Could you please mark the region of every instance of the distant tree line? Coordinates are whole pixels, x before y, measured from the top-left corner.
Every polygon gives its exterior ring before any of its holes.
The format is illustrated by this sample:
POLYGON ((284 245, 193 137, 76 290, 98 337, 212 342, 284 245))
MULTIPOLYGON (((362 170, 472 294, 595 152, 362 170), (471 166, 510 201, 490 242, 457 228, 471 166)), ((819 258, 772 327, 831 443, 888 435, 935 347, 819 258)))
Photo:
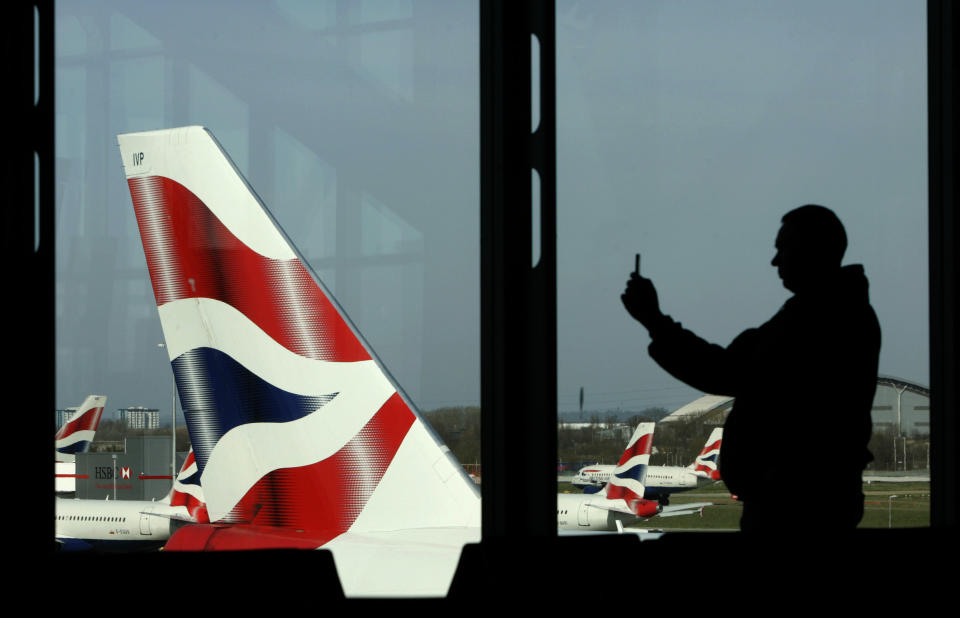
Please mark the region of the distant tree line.
POLYGON ((566 424, 558 425, 557 436, 558 462, 581 462, 588 461, 607 464, 616 463, 623 452, 627 441, 618 433, 613 433, 608 430, 617 423, 609 418, 601 423, 599 417, 595 416, 591 418, 591 425, 584 427, 577 427, 566 424))
POLYGON ((481 456, 480 447, 480 408, 476 406, 443 407, 423 414, 430 424, 444 442, 452 451, 460 463, 465 465, 480 463, 481 456))
MULTIPOLYGON (((599 463, 616 464, 623 452, 627 441, 619 432, 608 431, 620 423, 612 414, 602 419, 598 413, 592 413, 589 427, 575 427, 568 424, 559 424, 557 432, 558 462, 594 461, 599 463)), ((462 464, 467 465, 481 462, 480 427, 480 408, 475 406, 442 408, 424 413, 429 423, 462 464)), ((650 458, 653 465, 689 465, 699 453, 713 426, 704 424, 702 417, 658 424, 654 437, 655 454, 650 458)), ((662 417, 662 408, 650 408, 634 415, 624 421, 632 431, 639 423, 652 421, 651 416, 662 417)))
MULTIPOLYGON (((588 461, 608 464, 617 463, 624 450, 626 439, 608 430, 620 423, 614 415, 608 414, 603 418, 597 413, 591 413, 589 427, 577 428, 562 422, 557 430, 558 462, 588 461)), ((695 415, 657 424, 653 442, 655 451, 651 457, 651 465, 688 465, 696 458, 710 433, 720 420, 713 415, 695 415)), ((481 462, 480 425, 480 408, 476 406, 444 407, 425 413, 426 420, 463 465, 477 464, 481 462)), ((868 446, 874 458, 867 470, 929 470, 929 438, 916 433, 906 436, 898 436, 895 427, 875 426, 868 446)), ((170 435, 170 428, 134 429, 119 420, 101 420, 91 448, 93 452, 116 450, 126 437, 149 435, 170 435)), ((648 408, 624 421, 632 430, 638 423, 653 421, 662 417, 663 408, 648 408)), ((188 431, 185 425, 177 425, 177 452, 185 452, 191 447, 188 431)))
POLYGON ((656 428, 653 443, 655 452, 651 457, 651 465, 671 465, 686 466, 692 463, 699 454, 711 433, 717 426, 718 420, 715 415, 708 415, 704 414, 681 417, 666 423, 659 423, 656 428))
MULTIPOLYGON (((663 423, 657 422, 653 440, 654 451, 650 460, 651 465, 676 465, 685 466, 693 462, 715 425, 706 423, 708 417, 696 415, 663 423)), ((626 440, 620 436, 612 436, 600 430, 614 423, 609 417, 602 424, 597 416, 591 418, 592 427, 576 428, 561 426, 558 430, 558 456, 561 461, 594 461, 604 464, 617 463, 625 449, 626 440)), ((625 421, 631 433, 640 422, 650 422, 662 417, 661 408, 653 408, 650 412, 646 411, 634 415, 625 421)))
POLYGON ((558 422, 563 423, 569 423, 586 422, 586 419, 593 419, 599 417, 607 421, 626 423, 632 418, 637 416, 641 416, 651 421, 657 422, 670 413, 667 408, 656 406, 658 407, 648 407, 639 412, 623 410, 608 410, 604 411, 590 410, 586 410, 582 412, 575 412, 567 411, 558 413, 558 422))
POLYGON ((904 470, 929 470, 929 454, 930 442, 928 436, 921 436, 915 432, 910 435, 897 436, 896 428, 889 426, 874 426, 874 430, 868 447, 874 458, 872 462, 867 466, 867 470, 889 471, 904 470))
MULTIPOLYGON (((130 428, 123 421, 110 419, 102 419, 95 435, 94 441, 91 445, 91 451, 100 452, 118 450, 114 445, 128 437, 153 435, 170 436, 170 427, 143 429, 130 428)), ((185 453, 191 445, 186 425, 178 425, 176 429, 176 451, 185 453)))

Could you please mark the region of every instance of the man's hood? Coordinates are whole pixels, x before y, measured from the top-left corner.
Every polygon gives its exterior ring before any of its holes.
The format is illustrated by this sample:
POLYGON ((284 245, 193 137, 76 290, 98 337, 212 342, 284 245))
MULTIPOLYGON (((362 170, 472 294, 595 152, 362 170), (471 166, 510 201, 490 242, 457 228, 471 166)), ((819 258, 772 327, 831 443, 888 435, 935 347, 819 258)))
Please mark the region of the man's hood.
POLYGON ((811 291, 795 294, 787 303, 806 302, 811 301, 815 302, 824 301, 836 305, 869 304, 869 283, 862 265, 854 264, 839 268, 835 276, 824 280, 811 291))
POLYGON ((852 300, 858 300, 865 303, 869 303, 869 283, 862 265, 858 264, 854 264, 842 267, 835 283, 835 287, 834 292, 839 295, 850 298, 852 300))

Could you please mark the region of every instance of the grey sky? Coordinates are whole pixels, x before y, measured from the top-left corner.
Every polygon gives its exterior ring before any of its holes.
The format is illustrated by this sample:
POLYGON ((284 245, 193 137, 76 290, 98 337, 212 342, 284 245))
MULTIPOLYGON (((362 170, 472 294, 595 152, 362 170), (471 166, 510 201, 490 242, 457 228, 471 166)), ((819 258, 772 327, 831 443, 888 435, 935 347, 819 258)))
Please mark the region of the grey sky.
MULTIPOLYGON (((475 2, 287 2, 201 3, 57 2, 57 404, 76 405, 90 392, 107 394, 109 411, 128 404, 169 408, 171 379, 136 225, 114 140, 117 133, 197 123, 209 126, 418 407, 479 403, 479 137, 478 11, 475 2)), ((588 407, 676 407, 699 395, 659 370, 646 356, 646 334, 624 313, 618 298, 637 251, 643 254, 642 271, 657 282, 664 310, 709 339, 726 344, 741 330, 769 318, 787 296, 769 263, 780 216, 794 206, 815 201, 837 210, 851 237, 847 261, 864 263, 885 336, 880 371, 927 383, 926 154, 925 15, 921 2, 690 2, 561 2, 557 2, 559 273, 559 381, 561 410, 573 410, 580 385, 586 388, 588 407)))
MULTIPOLYGON (((819 203, 834 209, 846 225, 850 242, 846 263, 863 263, 871 283, 871 296, 884 330, 880 371, 928 384, 925 10, 922 3, 888 2, 674 2, 618 3, 558 2, 559 389, 561 409, 575 409, 579 386, 586 387, 586 407, 666 405, 672 409, 697 395, 665 374, 646 356, 647 334, 628 317, 618 301, 636 251, 642 254, 642 272, 657 284, 663 309, 708 340, 727 345, 741 330, 767 320, 788 297, 770 263, 780 215, 803 203, 819 203)), ((816 368, 811 367, 811 391, 815 390, 816 368)))

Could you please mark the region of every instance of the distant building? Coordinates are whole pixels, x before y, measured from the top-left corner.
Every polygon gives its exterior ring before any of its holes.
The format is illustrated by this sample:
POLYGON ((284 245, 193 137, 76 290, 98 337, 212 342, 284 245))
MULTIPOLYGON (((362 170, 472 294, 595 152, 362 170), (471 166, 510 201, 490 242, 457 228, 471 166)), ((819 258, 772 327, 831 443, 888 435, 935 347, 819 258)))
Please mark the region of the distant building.
MULTIPOLYGON (((872 407, 871 415, 875 430, 884 427, 899 427, 898 434, 909 435, 929 435, 929 388, 909 381, 894 377, 880 375, 877 381, 877 388, 872 407)), ((704 424, 717 425, 724 423, 727 415, 734 405, 734 398, 715 395, 705 395, 667 415, 661 422, 671 422, 687 418, 697 418, 703 416, 704 424)), ((816 390, 812 389, 810 393, 812 410, 816 408, 816 390)))
POLYGON ((178 470, 187 453, 177 454, 176 461, 171 462, 171 435, 127 437, 124 442, 124 451, 114 453, 81 453, 77 455, 76 468, 75 497, 83 499, 138 500, 162 499, 170 490, 174 471, 178 470))
POLYGON ((160 415, 158 409, 152 409, 139 406, 135 407, 122 408, 118 410, 120 420, 127 428, 134 429, 153 429, 159 427, 160 415))
POLYGON ((58 409, 55 411, 56 417, 56 425, 58 428, 63 426, 64 424, 68 422, 77 411, 78 407, 74 406, 63 409, 58 409))
POLYGON ((595 423, 587 422, 562 422, 558 423, 559 428, 576 430, 594 428, 597 438, 617 438, 625 440, 629 440, 632 435, 635 428, 625 423, 615 423, 611 424, 604 422, 595 423))
POLYGON ((886 426, 895 429, 898 435, 915 435, 929 436, 929 413, 930 405, 929 388, 924 386, 891 376, 879 376, 877 389, 872 408, 872 417, 875 429, 886 426))

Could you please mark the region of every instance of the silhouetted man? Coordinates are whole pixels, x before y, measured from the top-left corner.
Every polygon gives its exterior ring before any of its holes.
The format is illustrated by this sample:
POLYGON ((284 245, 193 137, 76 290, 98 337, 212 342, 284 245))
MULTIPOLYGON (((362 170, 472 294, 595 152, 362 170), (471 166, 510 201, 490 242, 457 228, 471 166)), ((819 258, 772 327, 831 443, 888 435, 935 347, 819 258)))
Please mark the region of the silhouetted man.
POLYGON ((648 353, 670 374, 703 392, 736 397, 725 425, 719 464, 721 475, 731 492, 743 501, 742 531, 778 530, 783 526, 852 531, 863 515, 862 471, 872 457, 867 448, 872 429, 870 414, 876 385, 881 330, 868 298, 868 283, 861 265, 840 266, 847 242, 843 226, 831 209, 807 204, 784 215, 772 264, 792 296, 768 322, 739 334, 727 348, 706 342, 661 312, 653 282, 632 272, 622 299, 627 311, 647 328, 652 339, 648 353))

